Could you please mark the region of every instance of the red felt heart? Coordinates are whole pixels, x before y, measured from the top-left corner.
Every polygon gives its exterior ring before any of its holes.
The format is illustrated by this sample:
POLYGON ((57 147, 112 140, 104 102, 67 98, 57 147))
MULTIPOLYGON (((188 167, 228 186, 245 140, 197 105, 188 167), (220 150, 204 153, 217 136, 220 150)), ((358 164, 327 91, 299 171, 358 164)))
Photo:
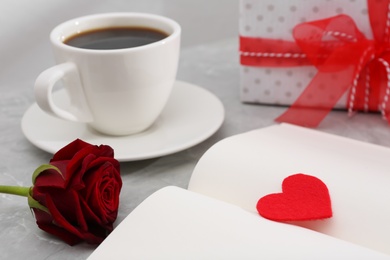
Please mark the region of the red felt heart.
POLYGON ((257 209, 260 215, 268 219, 279 221, 293 221, 314 220, 328 218, 332 216, 331 200, 327 186, 319 179, 313 176, 302 174, 295 174, 284 179, 282 185, 282 193, 269 194, 261 198, 260 199, 257 204, 257 209))

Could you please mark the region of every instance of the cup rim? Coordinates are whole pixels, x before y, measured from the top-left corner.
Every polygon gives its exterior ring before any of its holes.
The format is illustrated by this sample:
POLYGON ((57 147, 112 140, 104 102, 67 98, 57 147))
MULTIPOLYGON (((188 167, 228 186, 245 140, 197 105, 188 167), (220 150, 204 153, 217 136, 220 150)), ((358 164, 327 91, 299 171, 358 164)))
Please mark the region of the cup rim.
MULTIPOLYGON (((181 32, 181 28, 179 24, 175 21, 167 17, 159 15, 146 13, 136 12, 116 12, 114 13, 104 13, 88 15, 75 18, 66 21, 58 25, 51 31, 50 35, 50 39, 53 45, 60 48, 75 52, 90 53, 95 53, 102 54, 104 53, 129 52, 137 51, 165 44, 173 40, 179 36, 181 32), (116 49, 88 49, 71 46, 64 43, 65 39, 71 36, 71 33, 65 37, 63 31, 67 28, 73 27, 76 28, 82 23, 88 21, 111 18, 115 19, 126 18, 126 17, 137 18, 137 17, 151 21, 156 21, 164 23, 172 28, 172 32, 166 37, 158 41, 144 45, 135 47, 116 49)), ((93 30, 93 27, 89 28, 93 30)), ((80 33, 81 31, 76 32, 80 33)))

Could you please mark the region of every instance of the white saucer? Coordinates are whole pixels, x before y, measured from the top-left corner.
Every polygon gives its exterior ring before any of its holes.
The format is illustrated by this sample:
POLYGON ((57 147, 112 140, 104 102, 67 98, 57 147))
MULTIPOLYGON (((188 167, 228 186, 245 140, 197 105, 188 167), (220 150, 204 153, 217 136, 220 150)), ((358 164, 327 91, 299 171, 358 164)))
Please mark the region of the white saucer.
MULTIPOLYGON (((174 153, 186 149, 203 141, 216 132, 220 127, 224 119, 224 108, 220 100, 214 95, 208 91, 198 86, 184 82, 176 81, 170 98, 167 105, 158 119, 150 128, 143 132, 135 135, 116 137, 102 135, 89 127, 85 124, 72 122, 59 119, 51 116, 42 111, 35 102, 24 114, 21 124, 22 130, 26 138, 33 144, 39 148, 50 153, 54 153, 72 141, 78 138, 90 143, 98 145, 103 144, 110 145, 114 150, 116 159, 120 161, 132 161, 153 158, 174 153)), ((67 93, 63 89, 53 94, 56 102, 65 103, 68 98, 67 93)))

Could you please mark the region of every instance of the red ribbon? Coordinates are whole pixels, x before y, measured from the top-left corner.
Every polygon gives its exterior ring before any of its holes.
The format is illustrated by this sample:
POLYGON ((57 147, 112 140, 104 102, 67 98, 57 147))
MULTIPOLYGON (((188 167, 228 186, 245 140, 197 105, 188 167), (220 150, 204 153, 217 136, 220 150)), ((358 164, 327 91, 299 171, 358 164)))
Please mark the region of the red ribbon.
POLYGON ((367 0, 370 23, 374 38, 369 40, 359 30, 353 20, 348 15, 340 15, 326 19, 299 24, 294 28, 293 35, 295 42, 262 38, 240 37, 241 64, 251 66, 284 67, 292 66, 313 65, 318 71, 310 83, 289 109, 275 120, 310 127, 316 127, 333 108, 343 94, 349 91, 347 105, 350 115, 354 110, 375 111, 381 111, 384 119, 390 122, 390 106, 389 102, 390 90, 390 0, 367 0))

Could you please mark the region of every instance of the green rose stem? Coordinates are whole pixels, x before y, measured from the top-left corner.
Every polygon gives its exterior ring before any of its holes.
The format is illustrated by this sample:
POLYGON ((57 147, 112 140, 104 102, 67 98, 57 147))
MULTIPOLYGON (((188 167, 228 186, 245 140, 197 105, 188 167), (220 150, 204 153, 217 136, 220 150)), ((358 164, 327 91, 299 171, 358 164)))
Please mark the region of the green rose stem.
MULTIPOLYGON (((8 194, 21 196, 29 198, 28 199, 28 204, 31 209, 33 208, 41 210, 46 212, 50 214, 49 210, 44 206, 37 201, 32 197, 32 187, 9 186, 1 185, 0 185, 0 193, 4 193, 8 194)), ((38 176, 43 172, 47 170, 51 170, 61 175, 62 177, 61 171, 56 167, 52 165, 48 164, 44 164, 40 166, 34 171, 34 172, 32 176, 32 182, 34 186, 35 182, 35 181, 38 176)))
POLYGON ((39 209, 46 212, 50 214, 49 210, 44 206, 42 205, 32 197, 31 193, 32 187, 9 186, 8 186, 0 185, 0 193, 15 195, 26 197, 28 198, 28 204, 31 210, 33 208, 39 209))
POLYGON ((30 187, 26 187, 12 186, 8 186, 0 185, 0 193, 4 193, 9 194, 21 196, 28 197, 30 191, 30 187))

